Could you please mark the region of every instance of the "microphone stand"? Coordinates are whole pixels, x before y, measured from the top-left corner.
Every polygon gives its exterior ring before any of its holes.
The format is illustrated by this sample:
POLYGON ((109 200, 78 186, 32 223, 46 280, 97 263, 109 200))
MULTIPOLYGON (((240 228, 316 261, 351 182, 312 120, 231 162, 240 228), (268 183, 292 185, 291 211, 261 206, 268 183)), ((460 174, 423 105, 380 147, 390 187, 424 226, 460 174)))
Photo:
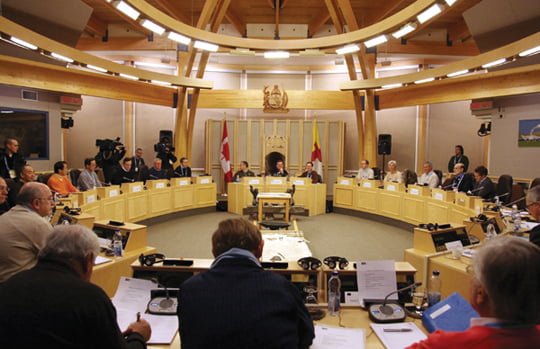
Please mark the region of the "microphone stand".
POLYGON ((399 304, 391 303, 387 303, 388 298, 392 295, 398 293, 417 287, 421 286, 423 284, 420 282, 416 282, 405 287, 389 293, 384 299, 383 304, 373 304, 369 306, 368 310, 370 319, 377 323, 385 323, 400 322, 405 320, 406 315, 405 311, 399 304))

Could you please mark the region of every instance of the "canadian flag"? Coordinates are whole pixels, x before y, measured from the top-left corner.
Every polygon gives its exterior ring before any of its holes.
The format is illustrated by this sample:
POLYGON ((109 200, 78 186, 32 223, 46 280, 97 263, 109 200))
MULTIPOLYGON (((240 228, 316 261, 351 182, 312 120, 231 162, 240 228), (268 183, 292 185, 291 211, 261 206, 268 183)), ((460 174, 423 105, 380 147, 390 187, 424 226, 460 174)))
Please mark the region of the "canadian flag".
POLYGON ((315 119, 313 121, 312 132, 312 140, 313 142, 311 158, 311 162, 313 162, 313 170, 317 172, 321 179, 322 177, 322 155, 320 147, 320 142, 317 124, 315 119))
POLYGON ((228 137, 227 126, 225 119, 223 125, 223 134, 221 143, 220 154, 220 160, 221 166, 225 175, 226 182, 232 182, 232 172, 230 162, 230 154, 228 137))

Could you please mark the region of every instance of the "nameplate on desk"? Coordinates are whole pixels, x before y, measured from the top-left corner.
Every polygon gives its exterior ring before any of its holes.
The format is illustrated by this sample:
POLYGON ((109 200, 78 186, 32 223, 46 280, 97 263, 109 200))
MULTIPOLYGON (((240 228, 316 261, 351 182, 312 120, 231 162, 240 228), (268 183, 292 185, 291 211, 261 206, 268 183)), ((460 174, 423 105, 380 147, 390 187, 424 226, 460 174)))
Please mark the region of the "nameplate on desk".
POLYGON ((190 183, 190 181, 188 180, 179 180, 178 185, 182 186, 189 185, 190 183))
POLYGON ((160 189, 165 188, 165 183, 161 182, 157 182, 155 187, 156 189, 160 189))
POLYGON ((75 208, 79 208, 79 205, 78 200, 73 200, 72 203, 72 207, 75 208))
POLYGON ((444 200, 444 195, 441 193, 434 193, 433 196, 433 198, 437 200, 442 200, 440 201, 444 200))
POLYGON ((204 178, 202 179, 201 179, 199 183, 202 184, 207 184, 211 182, 209 178, 204 178))
POLYGON ((112 190, 110 190, 109 193, 109 197, 114 197, 118 196, 118 190, 116 189, 112 190))
POLYGON ((276 185, 283 184, 283 179, 271 179, 270 184, 276 185))
POLYGON ((248 184, 252 185, 256 184, 258 184, 256 185, 261 184, 261 180, 257 178, 258 179, 250 179, 248 180, 248 184))
POLYGON ((293 184, 298 185, 305 185, 305 182, 302 180, 295 180, 293 183, 293 184))
POLYGON ((341 179, 340 182, 341 185, 351 185, 351 180, 347 179, 341 179))
POLYGON ((389 191, 395 191, 397 190, 395 185, 389 184, 388 183, 386 189, 389 191))
POLYGON ((415 195, 420 195, 420 192, 418 188, 411 188, 409 192, 410 194, 415 195))
POLYGON ((137 186, 133 186, 132 188, 132 192, 141 192, 142 190, 142 186, 138 185, 137 186))
POLYGON ((93 203, 95 200, 95 195, 88 195, 86 201, 86 203, 93 203))
POLYGON ((363 182, 362 186, 365 188, 372 188, 372 183, 370 182, 363 182))

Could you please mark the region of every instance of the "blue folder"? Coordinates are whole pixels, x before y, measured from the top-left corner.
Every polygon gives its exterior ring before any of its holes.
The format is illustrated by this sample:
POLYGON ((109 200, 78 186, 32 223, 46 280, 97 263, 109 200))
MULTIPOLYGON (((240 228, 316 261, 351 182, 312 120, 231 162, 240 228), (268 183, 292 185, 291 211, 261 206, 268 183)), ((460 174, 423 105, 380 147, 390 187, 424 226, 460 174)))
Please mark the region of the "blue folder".
POLYGON ((423 314, 422 321, 425 328, 431 333, 438 329, 445 331, 464 331, 470 327, 470 319, 472 318, 479 317, 479 314, 475 311, 467 300, 457 293, 453 293, 452 295, 425 310, 423 314))

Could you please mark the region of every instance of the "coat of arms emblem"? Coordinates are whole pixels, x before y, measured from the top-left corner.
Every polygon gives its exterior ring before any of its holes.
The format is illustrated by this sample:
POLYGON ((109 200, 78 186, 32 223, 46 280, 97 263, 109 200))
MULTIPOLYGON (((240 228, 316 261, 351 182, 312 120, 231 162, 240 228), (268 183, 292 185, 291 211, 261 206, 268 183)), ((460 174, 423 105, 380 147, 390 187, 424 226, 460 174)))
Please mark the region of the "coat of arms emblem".
POLYGON ((271 90, 269 90, 268 86, 264 86, 263 92, 264 96, 263 106, 264 106, 263 112, 268 113, 287 113, 290 109, 286 108, 288 101, 288 96, 285 90, 281 91, 279 90, 278 85, 274 85, 274 88, 271 90))

